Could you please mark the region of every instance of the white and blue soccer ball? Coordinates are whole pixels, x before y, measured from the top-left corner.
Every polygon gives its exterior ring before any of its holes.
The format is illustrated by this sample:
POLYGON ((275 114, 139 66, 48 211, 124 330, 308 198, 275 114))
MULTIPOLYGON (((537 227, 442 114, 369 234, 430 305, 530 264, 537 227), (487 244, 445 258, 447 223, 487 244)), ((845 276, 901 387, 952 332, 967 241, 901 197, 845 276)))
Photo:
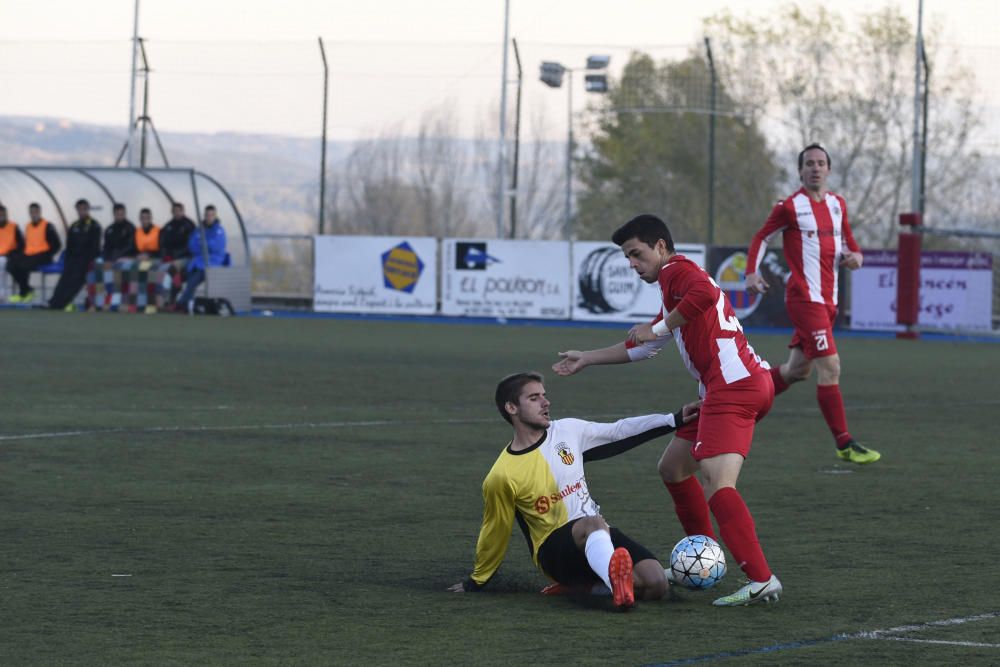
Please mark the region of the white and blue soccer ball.
POLYGON ((673 583, 695 590, 711 588, 725 576, 727 569, 724 552, 718 542, 712 538, 704 535, 686 536, 676 544, 671 553, 668 577, 673 583))

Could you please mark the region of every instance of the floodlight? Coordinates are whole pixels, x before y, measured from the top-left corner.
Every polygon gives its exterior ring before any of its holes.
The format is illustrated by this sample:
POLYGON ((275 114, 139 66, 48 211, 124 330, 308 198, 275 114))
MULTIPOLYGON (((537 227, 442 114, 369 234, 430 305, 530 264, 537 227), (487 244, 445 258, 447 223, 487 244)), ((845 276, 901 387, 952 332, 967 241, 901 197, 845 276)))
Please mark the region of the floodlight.
POLYGON ((559 63, 550 61, 541 63, 540 72, 540 78, 542 82, 551 87, 556 88, 561 88, 563 77, 566 68, 559 63))
POLYGON ((586 65, 586 69, 591 70, 604 69, 609 66, 610 56, 604 55, 592 55, 587 58, 586 65))
POLYGON ((603 74, 587 74, 585 77, 585 91, 593 93, 604 93, 608 92, 608 85, 607 76, 603 74))

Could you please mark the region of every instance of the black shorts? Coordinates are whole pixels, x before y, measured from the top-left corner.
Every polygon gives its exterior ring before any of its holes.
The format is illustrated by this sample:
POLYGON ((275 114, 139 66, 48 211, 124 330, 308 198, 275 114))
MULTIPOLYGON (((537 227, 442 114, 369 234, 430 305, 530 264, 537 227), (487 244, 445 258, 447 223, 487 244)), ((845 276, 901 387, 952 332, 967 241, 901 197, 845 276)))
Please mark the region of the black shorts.
MULTIPOLYGON (((538 550, 538 563, 546 574, 556 582, 570 586, 589 585, 602 581, 591 568, 582 549, 578 548, 573 538, 572 531, 573 525, 580 519, 575 519, 554 531, 547 537, 538 550)), ((611 541, 615 548, 623 547, 627 549, 634 564, 643 560, 656 558, 648 549, 633 540, 616 528, 610 527, 611 541)))

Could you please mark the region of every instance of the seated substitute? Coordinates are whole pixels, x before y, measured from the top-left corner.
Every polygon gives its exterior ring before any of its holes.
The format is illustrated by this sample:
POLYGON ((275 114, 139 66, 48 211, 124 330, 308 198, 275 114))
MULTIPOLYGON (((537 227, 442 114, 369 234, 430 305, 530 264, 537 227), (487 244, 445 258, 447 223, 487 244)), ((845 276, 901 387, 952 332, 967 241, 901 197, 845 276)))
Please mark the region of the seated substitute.
POLYGON ((126 207, 120 203, 115 203, 113 207, 113 221, 104 232, 102 254, 103 260, 112 262, 133 257, 137 254, 135 244, 135 225, 126 218, 126 207))
POLYGON ((205 217, 200 228, 191 235, 188 244, 188 248, 191 258, 185 269, 185 278, 186 284, 183 292, 178 300, 177 310, 190 312, 195 291, 205 278, 206 264, 202 244, 204 235, 204 243, 207 249, 208 266, 222 266, 225 260, 226 252, 226 237, 225 232, 217 216, 216 208, 212 205, 205 207, 205 217))
MULTIPOLYGON (((7 267, 8 261, 23 252, 24 239, 17 224, 8 220, 6 207, 0 204, 0 275, 7 267)), ((0 298, 7 298, 6 280, 0 280, 0 298)))
POLYGON ((54 225, 41 216, 41 206, 36 203, 31 203, 28 208, 30 220, 25 227, 25 239, 23 250, 8 257, 7 270, 17 285, 18 293, 10 297, 11 303, 28 303, 34 300, 34 294, 30 287, 30 273, 43 266, 52 263, 62 247, 62 243, 54 225))
POLYGON ((90 216, 89 202, 85 199, 80 199, 76 203, 78 218, 70 227, 67 236, 63 269, 52 296, 48 303, 50 309, 73 312, 76 308, 72 302, 85 283, 89 267, 100 254, 102 233, 101 225, 90 216))
POLYGON ((153 223, 151 210, 143 207, 140 211, 140 225, 135 232, 135 244, 139 259, 146 259, 157 258, 160 254, 160 228, 153 223))
POLYGON ((161 257, 166 261, 172 261, 186 259, 191 256, 188 249, 189 240, 195 229, 195 223, 185 215, 185 209, 183 203, 175 202, 172 206, 172 218, 163 227, 159 236, 161 257))
POLYGON ((590 493, 584 474, 584 462, 612 457, 652 439, 673 431, 686 419, 695 418, 699 403, 691 403, 674 414, 631 417, 609 424, 573 419, 551 420, 542 376, 534 372, 521 372, 502 379, 496 388, 495 401, 501 416, 514 427, 514 437, 496 461, 483 482, 484 514, 476 549, 475 567, 469 578, 448 588, 452 592, 479 591, 500 567, 508 545, 515 517, 527 537, 536 566, 558 584, 568 587, 591 587, 601 582, 611 590, 615 607, 628 610, 639 599, 660 599, 669 590, 664 568, 650 551, 607 523, 590 493))

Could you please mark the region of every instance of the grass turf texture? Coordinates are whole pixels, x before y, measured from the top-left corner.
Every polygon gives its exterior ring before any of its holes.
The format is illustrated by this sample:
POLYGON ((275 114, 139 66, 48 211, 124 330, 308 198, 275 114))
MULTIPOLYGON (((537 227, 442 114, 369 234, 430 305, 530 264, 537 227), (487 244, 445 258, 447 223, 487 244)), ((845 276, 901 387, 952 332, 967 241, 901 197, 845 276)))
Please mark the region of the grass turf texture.
MULTIPOLYGON (((791 388, 759 427, 740 487, 755 517, 765 552, 787 591, 777 606, 715 609, 710 600, 737 587, 736 566, 717 588, 615 614, 606 599, 548 598, 536 593, 546 583, 528 559, 524 540, 516 529, 504 564, 485 594, 447 594, 444 588, 469 574, 481 515, 480 482, 510 434, 491 402, 496 380, 506 373, 528 368, 546 371, 553 415, 606 419, 678 408, 696 389, 672 349, 641 365, 590 369, 568 380, 547 371, 558 350, 614 343, 620 332, 604 329, 521 328, 370 321, 157 317, 0 311, 4 415, 0 433, 1 642, 4 664, 402 664, 648 664, 996 611, 998 531, 996 413, 1000 346, 842 337, 843 385, 852 433, 884 454, 882 462, 862 468, 839 462, 815 402, 814 380, 791 388), (79 432, 30 440, 10 435, 79 432)), ((588 465, 589 486, 611 521, 665 559, 682 532, 654 467, 664 443, 654 441, 615 459, 588 465)), ((741 657, 739 664, 894 663, 996 663, 1000 649, 857 639, 741 657)), ((939 640, 1000 643, 1000 618, 908 635, 939 640)), ((787 338, 750 333, 758 352, 774 361, 785 359, 787 338)))

